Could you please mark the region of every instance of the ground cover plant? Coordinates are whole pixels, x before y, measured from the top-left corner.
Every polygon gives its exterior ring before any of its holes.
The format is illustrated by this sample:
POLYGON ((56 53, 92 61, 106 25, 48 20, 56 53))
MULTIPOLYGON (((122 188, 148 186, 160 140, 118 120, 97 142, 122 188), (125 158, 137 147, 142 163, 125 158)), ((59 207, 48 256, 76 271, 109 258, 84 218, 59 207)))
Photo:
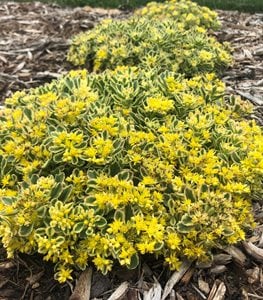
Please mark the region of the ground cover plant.
POLYGON ((68 60, 75 65, 84 65, 94 71, 102 71, 106 69, 113 69, 119 65, 139 66, 140 68, 149 69, 154 68, 160 71, 169 70, 185 74, 191 76, 197 73, 206 72, 219 71, 231 64, 231 57, 229 53, 227 45, 222 45, 213 37, 208 36, 205 29, 199 26, 195 26, 191 29, 185 30, 190 24, 188 23, 184 26, 179 18, 179 21, 168 19, 160 20, 145 18, 131 18, 127 20, 107 20, 103 22, 90 31, 82 33, 74 37, 68 55, 68 60))
POLYGON ((135 11, 135 14, 139 16, 157 19, 161 19, 170 18, 180 22, 185 29, 188 29, 194 26, 200 26, 206 28, 213 29, 217 29, 221 26, 217 18, 217 13, 211 10, 207 7, 201 6, 191 1, 185 0, 170 0, 163 3, 153 2, 149 3, 144 7, 135 11))
POLYGON ((245 237, 245 229, 253 226, 250 198, 256 192, 260 192, 263 166, 262 137, 261 129, 252 121, 242 120, 243 104, 231 98, 228 105, 222 96, 224 92, 224 85, 211 74, 187 79, 170 72, 159 74, 124 67, 97 75, 87 75, 85 71, 74 71, 60 80, 27 92, 18 92, 6 101, 6 107, 1 114, 1 151, 1 218, 0 231, 2 242, 10 257, 17 251, 28 253, 38 252, 43 254, 45 259, 56 263, 56 278, 61 282, 71 278, 72 267, 84 269, 91 260, 103 273, 111 270, 114 258, 122 265, 134 268, 138 265, 139 255, 148 253, 163 257, 172 269, 178 268, 183 258, 204 260, 208 258, 211 248, 237 242, 245 237))
MULTIPOLYGON (((213 64, 196 71, 193 65, 179 69, 187 74, 169 71, 169 66, 152 68, 153 65, 134 67, 121 66, 114 70, 99 74, 89 74, 85 71, 72 71, 66 76, 48 85, 26 92, 19 92, 6 100, 6 108, 1 111, 0 126, 1 199, 0 212, 0 236, 10 258, 17 250, 28 254, 37 252, 56 264, 56 278, 61 282, 71 278, 73 268, 85 269, 88 263, 93 262, 97 269, 105 273, 111 269, 115 260, 126 267, 135 268, 138 264, 140 255, 151 254, 161 257, 171 269, 177 269, 183 259, 206 260, 210 258, 212 248, 221 247, 244 239, 246 229, 253 227, 251 200, 255 194, 262 193, 263 158, 262 151, 262 130, 252 121, 248 121, 250 106, 236 98, 224 96, 224 84, 212 73, 203 73, 216 69, 213 64)), ((198 63, 209 54, 200 50, 198 63)))

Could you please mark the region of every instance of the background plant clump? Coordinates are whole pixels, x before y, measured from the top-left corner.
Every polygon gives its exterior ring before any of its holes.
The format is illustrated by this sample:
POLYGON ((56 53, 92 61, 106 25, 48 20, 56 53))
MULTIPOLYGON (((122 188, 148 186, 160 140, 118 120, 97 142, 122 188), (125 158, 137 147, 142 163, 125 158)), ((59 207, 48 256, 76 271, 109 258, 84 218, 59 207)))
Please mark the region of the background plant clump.
POLYGON ((181 24, 186 30, 194 26, 200 26, 209 29, 217 29, 220 27, 220 23, 217 17, 217 13, 207 7, 199 5, 191 1, 187 0, 170 0, 161 3, 155 2, 150 2, 144 7, 135 11, 135 14, 139 16, 157 19, 163 19, 170 18, 181 24))
POLYGON ((85 32, 73 37, 71 46, 68 55, 68 61, 77 66, 85 66, 94 71, 102 71, 106 69, 113 69, 120 65, 138 66, 144 69, 154 68, 158 71, 170 70, 192 76, 197 73, 217 71, 217 72, 230 65, 232 60, 229 51, 229 46, 226 44, 221 44, 213 37, 208 35, 207 29, 211 22, 218 25, 214 15, 211 16, 207 13, 201 13, 195 16, 191 13, 187 14, 188 17, 184 18, 185 22, 183 22, 181 16, 185 16, 184 9, 181 15, 170 18, 170 11, 176 11, 176 7, 172 2, 169 10, 163 10, 163 16, 167 14, 167 18, 159 19, 152 16, 160 11, 153 10, 154 5, 148 6, 148 15, 142 10, 138 13, 143 14, 143 18, 139 16, 131 18, 127 20, 107 20, 99 24, 92 30, 85 32), (206 15, 208 16, 207 23, 202 18, 206 15))
POLYGON ((30 254, 37 252, 42 254, 45 259, 55 263, 56 279, 62 282, 72 278, 73 268, 85 269, 90 261, 104 273, 110 271, 115 260, 131 269, 137 267, 141 255, 150 254, 163 258, 165 263, 172 269, 179 269, 182 259, 210 260, 212 249, 234 243, 244 239, 246 230, 254 226, 251 199, 262 192, 263 162, 263 142, 262 129, 248 116, 252 109, 250 105, 236 97, 225 96, 225 85, 216 77, 215 72, 230 60, 230 56, 218 42, 206 35, 206 29, 198 25, 193 29, 185 29, 181 20, 162 20, 163 24, 150 18, 141 20, 115 21, 104 22, 92 31, 82 36, 91 38, 74 49, 80 53, 84 51, 83 64, 90 60, 96 71, 113 68, 100 73, 89 73, 85 70, 73 70, 59 80, 32 90, 17 92, 5 101, 5 106, 0 115, 0 237, 9 257, 18 251, 30 254), (130 57, 126 57, 126 51, 134 51, 135 46, 139 52, 130 57), (172 37, 177 55, 169 52, 172 37), (116 52, 108 57, 108 49, 116 52), (143 32, 149 30, 150 40, 143 32), (110 49, 110 40, 115 44, 110 49), (137 55, 144 50, 144 56, 137 55), (197 64, 192 64, 192 57, 197 64))

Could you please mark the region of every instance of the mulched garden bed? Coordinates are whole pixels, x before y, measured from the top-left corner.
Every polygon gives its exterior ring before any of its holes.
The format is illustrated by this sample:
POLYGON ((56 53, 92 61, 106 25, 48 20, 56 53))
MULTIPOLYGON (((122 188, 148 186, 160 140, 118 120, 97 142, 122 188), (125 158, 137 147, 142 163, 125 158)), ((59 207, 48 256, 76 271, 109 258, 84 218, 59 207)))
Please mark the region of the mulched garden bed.
MULTIPOLYGON (((216 251, 213 263, 200 265, 186 263, 179 273, 174 273, 163 267, 161 261, 157 261, 151 257, 144 257, 140 267, 134 271, 129 271, 117 265, 109 275, 103 276, 98 272, 88 269, 86 273, 74 272, 75 281, 60 285, 53 278, 53 265, 43 261, 39 255, 18 255, 14 260, 6 259, 4 250, 0 248, 0 300, 16 300, 21 299, 44 300, 61 299, 82 300, 81 295, 88 295, 87 286, 91 286, 91 291, 90 299, 130 299, 158 300, 161 287, 169 293, 167 299, 190 300, 206 299, 210 300, 233 299, 263 299, 263 212, 261 202, 257 201, 254 205, 255 218, 258 223, 257 229, 250 233, 247 241, 239 245, 216 251), (169 292, 169 286, 175 287, 169 292), (84 291, 81 283, 85 284, 84 291)), ((110 17, 119 18, 126 18, 131 13, 126 11, 83 8, 61 8, 55 5, 46 5, 39 3, 17 3, 7 2, 0 5, 0 100, 3 106, 4 99, 14 91, 37 86, 50 81, 71 69, 71 65, 66 62, 66 55, 69 44, 69 38, 74 34, 91 28, 102 19, 110 17)), ((220 41, 227 41, 231 43, 235 60, 233 67, 226 71, 222 76, 227 85, 229 93, 239 94, 243 99, 249 99, 256 107, 254 118, 263 126, 263 14, 248 14, 235 12, 219 11, 219 16, 223 25, 221 30, 215 33, 220 41)))

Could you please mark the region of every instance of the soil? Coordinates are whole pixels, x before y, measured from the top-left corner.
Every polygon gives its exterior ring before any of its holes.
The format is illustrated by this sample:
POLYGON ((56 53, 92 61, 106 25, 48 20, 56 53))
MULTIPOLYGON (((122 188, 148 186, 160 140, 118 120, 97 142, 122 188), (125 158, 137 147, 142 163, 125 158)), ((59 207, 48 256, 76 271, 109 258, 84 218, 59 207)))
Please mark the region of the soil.
MULTIPOLYGON (((150 257, 144 257, 140 266, 137 270, 129 271, 116 265, 111 273, 105 276, 94 270, 91 278, 92 267, 83 273, 75 271, 73 281, 60 284, 53 279, 53 265, 43 261, 40 255, 31 256, 19 254, 13 259, 7 259, 3 248, 0 248, 0 300, 43 300, 59 299, 63 300, 102 299, 121 299, 134 300, 138 299, 159 300, 161 288, 168 295, 166 299, 191 300, 206 299, 210 300, 233 299, 263 299, 263 274, 262 270, 263 258, 263 214, 260 198, 254 204, 254 214, 258 225, 254 231, 249 233, 246 242, 220 250, 215 250, 213 263, 200 265, 187 262, 177 273, 173 273, 163 266, 161 261, 157 261, 150 257)), ((87 30, 93 27, 104 18, 126 18, 131 12, 117 10, 93 9, 89 7, 79 8, 61 8, 56 5, 47 5, 39 3, 19 3, 7 2, 0 4, 0 100, 3 106, 5 98, 11 95, 14 91, 37 86, 56 78, 70 70, 72 66, 66 62, 66 55, 71 36, 81 31, 87 30)), ((222 79, 226 82, 228 92, 238 94, 255 105, 255 111, 254 118, 263 126, 263 14, 250 14, 226 11, 218 11, 222 24, 222 29, 214 33, 220 41, 231 42, 235 64, 223 74, 222 79)))

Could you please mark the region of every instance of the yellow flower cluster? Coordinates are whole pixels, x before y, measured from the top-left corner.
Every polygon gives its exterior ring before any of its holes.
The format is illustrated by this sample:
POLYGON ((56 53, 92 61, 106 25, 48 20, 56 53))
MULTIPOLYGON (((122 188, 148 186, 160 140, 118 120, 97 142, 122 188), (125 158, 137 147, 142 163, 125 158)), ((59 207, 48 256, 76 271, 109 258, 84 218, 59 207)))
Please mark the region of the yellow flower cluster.
MULTIPOLYGON (((114 69, 118 66, 124 65, 129 66, 137 66, 140 68, 148 69, 155 68, 157 72, 168 70, 186 74, 189 77, 197 73, 205 72, 218 71, 232 63, 229 53, 227 45, 221 44, 213 37, 209 36, 203 28, 196 26, 191 26, 186 30, 182 23, 170 18, 166 18, 161 20, 153 18, 141 17, 135 17, 125 20, 117 20, 101 23, 91 30, 80 34, 73 37, 71 46, 68 55, 68 60, 75 65, 84 65, 96 72, 108 69, 114 69)), ((165 4, 157 4, 161 6, 165 4)))
POLYGON ((141 70, 122 66, 113 71, 89 75, 84 71, 73 71, 59 80, 28 92, 18 92, 6 101, 0 120, 0 238, 10 258, 16 250, 27 253, 37 251, 57 265, 56 278, 61 282, 72 278, 73 267, 84 269, 91 260, 104 274, 111 269, 114 261, 134 269, 139 263, 139 255, 148 253, 163 257, 172 269, 179 268, 182 257, 206 259, 213 247, 234 243, 244 238, 246 228, 253 226, 250 200, 254 194, 262 193, 263 163, 263 131, 254 122, 243 119, 251 107, 232 97, 224 101, 224 84, 211 73, 188 78, 169 71, 158 74, 153 70, 141 70))
POLYGON ((213 11, 206 7, 200 6, 194 2, 187 0, 168 0, 163 3, 151 2, 144 7, 136 11, 135 14, 139 16, 157 19, 161 19, 170 18, 178 22, 184 29, 188 29, 194 26, 198 26, 199 30, 212 29, 217 29, 221 26, 217 18, 217 12, 213 11))

